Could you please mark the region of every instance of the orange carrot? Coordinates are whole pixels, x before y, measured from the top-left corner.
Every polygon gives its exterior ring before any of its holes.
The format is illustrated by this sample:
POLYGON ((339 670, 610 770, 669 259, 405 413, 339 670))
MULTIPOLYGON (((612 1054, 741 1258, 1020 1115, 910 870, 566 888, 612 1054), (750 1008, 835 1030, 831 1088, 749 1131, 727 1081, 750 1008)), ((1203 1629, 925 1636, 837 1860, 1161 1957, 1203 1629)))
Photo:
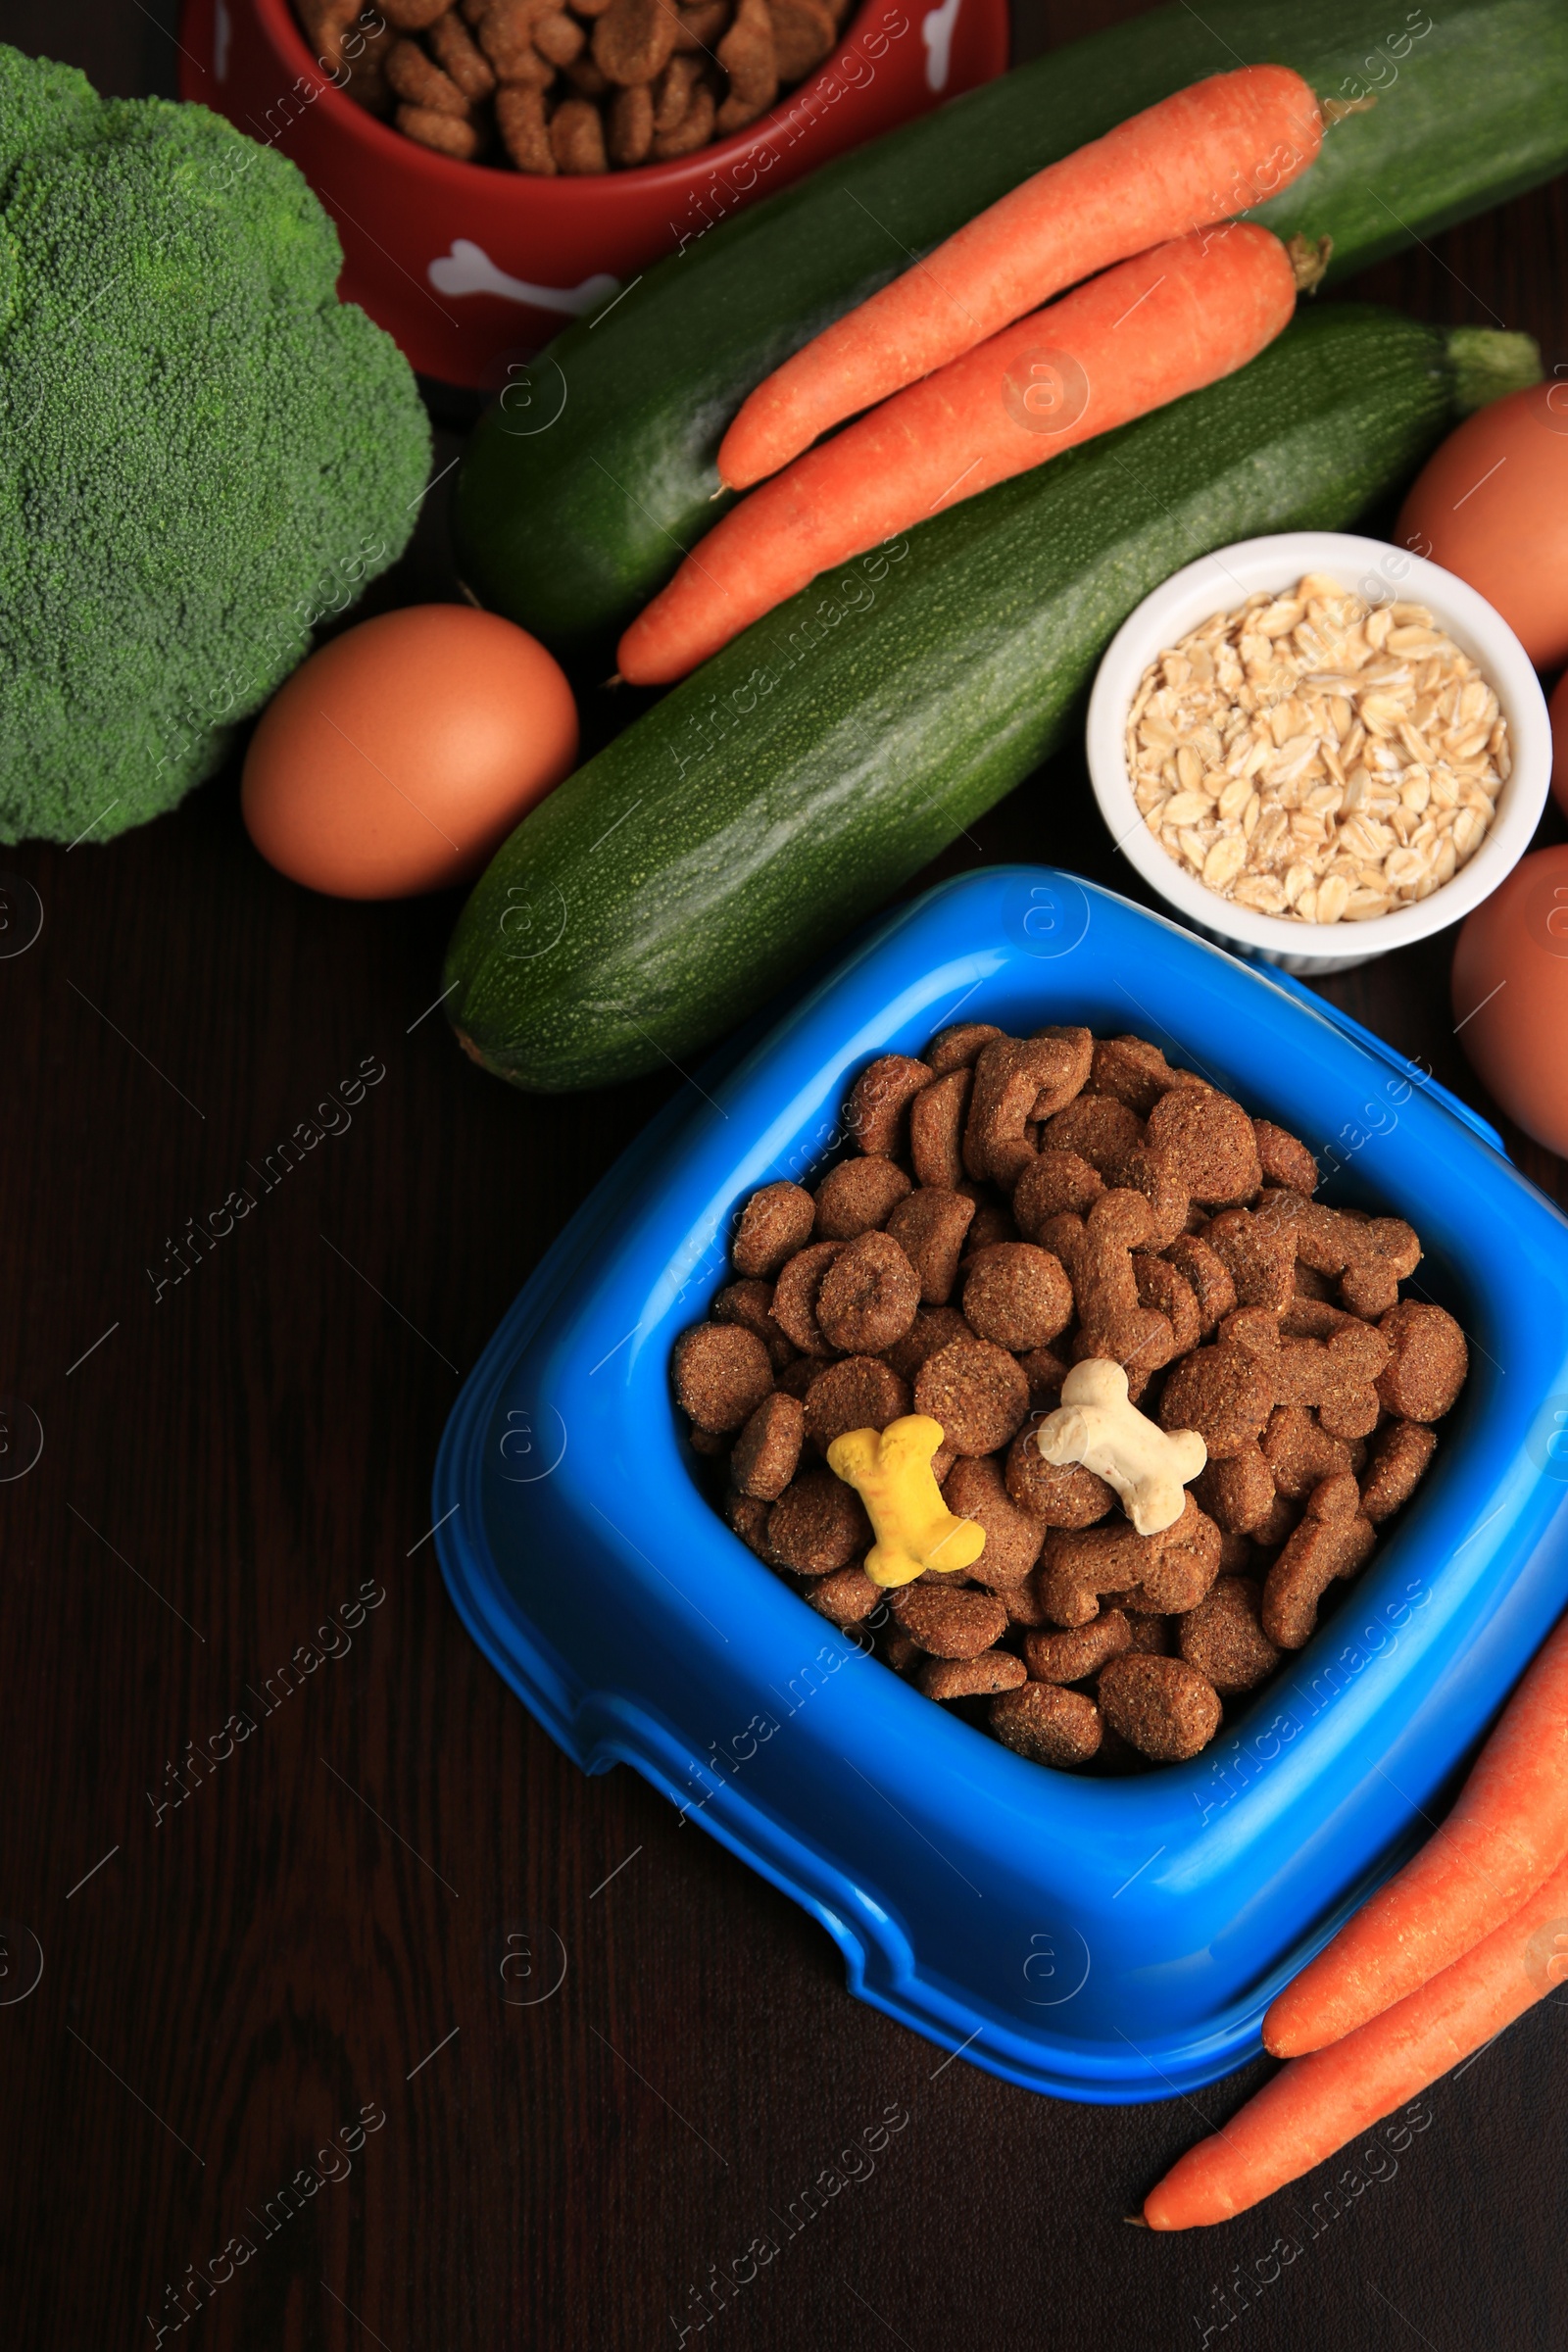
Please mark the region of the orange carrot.
POLYGON ((1219 2132, 1183 2155, 1144 2202, 1144 2218, 1155 2230, 1179 2230, 1228 2220, 1310 2170, 1479 2048, 1563 1981, 1568 1964, 1568 1865, 1560 1866, 1517 1914, 1430 1983, 1330 2047, 1291 2061, 1219 2132))
POLYGON ((681 677, 746 627, 826 569, 906 530, 928 515, 1234 371, 1269 343, 1289 321, 1296 297, 1292 265, 1281 242, 1261 227, 1244 223, 1214 234, 1194 233, 1126 262, 887 402, 767 482, 723 517, 625 632, 617 652, 620 675, 637 684, 660 684, 681 677))
POLYGON ((1069 286, 1156 244, 1230 217, 1288 185, 1314 160, 1323 134, 1317 102, 1300 76, 1283 66, 1259 66, 1218 74, 1179 91, 1032 176, 796 353, 748 397, 720 445, 717 470, 727 487, 743 489, 781 467, 836 423, 947 364, 1069 286))
POLYGON ((1412 1861, 1375 1894, 1273 2002, 1263 2024, 1265 2045, 1277 2056, 1293 2057, 1335 2041, 1437 1975, 1512 1916, 1568 1854, 1568 1623, 1565 1618, 1544 1647, 1515 1691, 1446 1820, 1412 1861))

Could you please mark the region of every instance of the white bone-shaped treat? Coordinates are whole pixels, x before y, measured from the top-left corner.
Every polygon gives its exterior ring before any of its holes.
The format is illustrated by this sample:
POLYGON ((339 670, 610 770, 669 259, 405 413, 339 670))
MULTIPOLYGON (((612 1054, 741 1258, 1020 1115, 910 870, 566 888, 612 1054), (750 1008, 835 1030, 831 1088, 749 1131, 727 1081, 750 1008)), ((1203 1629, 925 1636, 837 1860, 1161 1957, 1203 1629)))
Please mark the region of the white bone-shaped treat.
POLYGON ((1040 1423, 1035 1437, 1042 1458, 1057 1467, 1078 1463, 1113 1487, 1137 1534, 1155 1535, 1172 1526, 1184 1510, 1184 1485, 1199 1475, 1207 1459, 1204 1440, 1195 1431, 1164 1432, 1129 1401, 1127 1375, 1120 1363, 1093 1357, 1074 1365, 1062 1383, 1060 1406, 1040 1423))

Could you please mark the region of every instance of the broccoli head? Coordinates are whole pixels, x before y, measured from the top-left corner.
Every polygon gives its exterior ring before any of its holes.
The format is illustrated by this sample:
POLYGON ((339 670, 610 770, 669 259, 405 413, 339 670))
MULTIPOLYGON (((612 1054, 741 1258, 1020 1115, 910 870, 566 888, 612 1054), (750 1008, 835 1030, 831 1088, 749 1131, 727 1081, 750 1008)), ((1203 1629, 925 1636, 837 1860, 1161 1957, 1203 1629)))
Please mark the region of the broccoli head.
POLYGON ((165 811, 220 763, 233 726, 266 700, 308 651, 314 621, 346 606, 407 544, 429 465, 429 430, 410 368, 390 338, 334 293, 343 256, 332 223, 295 167, 203 108, 161 101, 101 101, 80 73, 0 46, 0 839, 105 837, 165 811))

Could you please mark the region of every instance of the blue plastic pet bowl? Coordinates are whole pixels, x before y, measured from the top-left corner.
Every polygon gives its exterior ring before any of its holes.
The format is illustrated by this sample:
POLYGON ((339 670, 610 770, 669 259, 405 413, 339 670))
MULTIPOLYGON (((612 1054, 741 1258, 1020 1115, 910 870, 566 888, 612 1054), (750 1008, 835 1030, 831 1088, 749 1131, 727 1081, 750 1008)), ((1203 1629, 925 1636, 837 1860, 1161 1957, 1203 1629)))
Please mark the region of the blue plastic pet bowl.
POLYGON ((1089 2101, 1141 2101, 1201 2086, 1257 2053, 1266 2003, 1377 1880, 1406 1855, 1568 1594, 1568 1224, 1509 1164, 1494 1132, 1431 1080, 1323 1003, 1113 895, 1046 869, 1004 867, 947 884, 892 917, 713 1089, 671 1104, 600 1186, 529 1281, 468 1380, 443 1439, 433 1493, 441 1564, 464 1623, 538 1719, 585 1771, 625 1761, 820 1921, 844 1952, 852 1990, 908 2026, 1014 2082, 1089 2101), (731 1534, 701 1491, 670 1398, 669 1350, 724 1281, 733 1211, 763 1181, 812 1176, 840 1143, 839 1108, 858 1067, 884 1051, 916 1052, 958 1015, 1025 1033, 1053 1020, 1143 1034, 1306 1141, 1332 1170, 1325 1195, 1407 1216, 1428 1252, 1410 1289, 1446 1302, 1469 1333, 1472 1372, 1425 1484, 1318 1635, 1195 1760, 1123 1779, 1080 1779, 1028 1763, 918 1693, 808 1607, 731 1534))

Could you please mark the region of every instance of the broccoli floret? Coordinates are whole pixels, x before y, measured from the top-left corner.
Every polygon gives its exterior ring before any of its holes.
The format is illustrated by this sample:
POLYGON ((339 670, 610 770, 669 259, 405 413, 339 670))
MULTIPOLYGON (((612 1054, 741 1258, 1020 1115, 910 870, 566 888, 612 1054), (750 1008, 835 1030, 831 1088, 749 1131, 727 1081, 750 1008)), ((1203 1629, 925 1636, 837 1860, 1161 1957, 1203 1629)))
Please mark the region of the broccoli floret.
POLYGON ((332 223, 295 167, 201 107, 158 101, 100 101, 80 73, 0 46, 0 839, 106 837, 165 811, 221 762, 234 725, 266 700, 309 649, 313 622, 350 603, 406 546, 429 465, 429 430, 410 368, 389 337, 333 291, 343 257, 332 223))

